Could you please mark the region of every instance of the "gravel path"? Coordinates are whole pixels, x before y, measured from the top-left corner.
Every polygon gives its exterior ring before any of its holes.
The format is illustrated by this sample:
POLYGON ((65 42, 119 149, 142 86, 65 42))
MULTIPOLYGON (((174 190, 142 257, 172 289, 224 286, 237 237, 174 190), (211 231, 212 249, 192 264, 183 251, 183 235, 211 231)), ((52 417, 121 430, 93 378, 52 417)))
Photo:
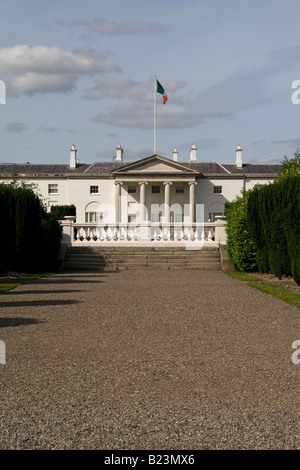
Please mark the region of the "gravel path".
POLYGON ((0 364, 0 449, 164 449, 168 450, 227 449, 300 449, 299 417, 300 367, 292 363, 292 342, 300 337, 300 310, 262 293, 220 272, 132 270, 117 273, 66 273, 35 281, 0 296, 0 339, 6 343, 6 364, 0 364))

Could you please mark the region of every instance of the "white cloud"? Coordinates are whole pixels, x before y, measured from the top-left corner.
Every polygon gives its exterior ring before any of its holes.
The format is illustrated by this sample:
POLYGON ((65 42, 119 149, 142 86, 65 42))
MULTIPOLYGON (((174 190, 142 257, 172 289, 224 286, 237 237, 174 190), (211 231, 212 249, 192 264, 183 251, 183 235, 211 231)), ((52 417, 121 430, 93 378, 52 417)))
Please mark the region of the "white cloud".
MULTIPOLYGON (((107 98, 113 98, 118 102, 111 108, 101 113, 94 117, 94 121, 127 128, 142 128, 147 129, 153 127, 154 89, 154 79, 150 78, 144 82, 140 82, 133 80, 129 74, 128 75, 108 76, 99 78, 96 85, 86 93, 85 98, 92 100, 99 100, 107 98)), ((194 127, 206 119, 232 119, 232 114, 215 111, 203 113, 202 107, 200 112, 195 105, 194 99, 188 99, 184 97, 184 93, 177 93, 184 91, 185 82, 179 81, 163 80, 162 83, 169 97, 167 104, 163 105, 161 95, 156 94, 157 102, 157 123, 159 127, 170 128, 183 128, 194 127)))
MULTIPOLYGON (((123 74, 125 75, 113 76, 115 77, 109 76, 99 78, 96 85, 88 91, 85 97, 87 99, 95 100, 109 97, 114 98, 121 99, 125 97, 128 97, 134 100, 153 101, 154 85, 154 79, 149 78, 146 82, 140 82, 133 80, 129 74, 123 74)), ((183 81, 174 81, 166 80, 163 85, 168 95, 172 97, 173 103, 180 101, 174 94, 179 90, 184 88, 185 84, 183 81)))
POLYGON ((74 87, 78 78, 82 75, 89 74, 105 73, 119 71, 117 64, 106 56, 104 57, 87 54, 64 51, 56 47, 37 46, 31 48, 26 45, 18 45, 8 48, 0 48, 0 54, 1 74, 7 85, 7 94, 12 95, 17 95, 21 93, 29 94, 39 92, 68 91, 74 87))
POLYGON ((142 98, 143 100, 148 99, 152 96, 153 99, 153 89, 151 90, 151 86, 147 87, 145 83, 140 83, 131 79, 130 75, 123 75, 119 77, 103 77, 98 80, 96 86, 87 92, 85 98, 93 100, 97 99, 101 99, 109 97, 118 98, 130 97, 135 99, 142 98))

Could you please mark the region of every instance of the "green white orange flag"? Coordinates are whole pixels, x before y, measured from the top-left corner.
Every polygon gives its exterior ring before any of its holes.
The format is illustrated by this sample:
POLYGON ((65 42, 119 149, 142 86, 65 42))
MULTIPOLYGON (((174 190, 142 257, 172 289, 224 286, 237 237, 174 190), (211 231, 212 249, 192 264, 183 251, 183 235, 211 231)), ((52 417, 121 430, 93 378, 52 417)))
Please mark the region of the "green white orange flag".
POLYGON ((163 97, 163 104, 167 103, 168 97, 163 87, 157 79, 156 78, 157 88, 157 93, 161 94, 163 97))

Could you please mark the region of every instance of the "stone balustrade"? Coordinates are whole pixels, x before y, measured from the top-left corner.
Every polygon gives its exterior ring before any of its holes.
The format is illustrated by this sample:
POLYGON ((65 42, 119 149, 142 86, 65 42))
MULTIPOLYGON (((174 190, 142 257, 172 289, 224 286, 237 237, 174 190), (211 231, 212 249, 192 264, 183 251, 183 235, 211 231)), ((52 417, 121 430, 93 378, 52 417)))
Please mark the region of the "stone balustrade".
POLYGON ((63 238, 62 243, 72 246, 76 246, 81 244, 118 243, 122 242, 159 243, 190 242, 199 242, 203 244, 226 244, 226 223, 223 217, 219 217, 216 222, 178 223, 148 222, 138 223, 121 223, 117 224, 103 223, 76 223, 75 218, 69 217, 62 221, 63 231, 63 238))

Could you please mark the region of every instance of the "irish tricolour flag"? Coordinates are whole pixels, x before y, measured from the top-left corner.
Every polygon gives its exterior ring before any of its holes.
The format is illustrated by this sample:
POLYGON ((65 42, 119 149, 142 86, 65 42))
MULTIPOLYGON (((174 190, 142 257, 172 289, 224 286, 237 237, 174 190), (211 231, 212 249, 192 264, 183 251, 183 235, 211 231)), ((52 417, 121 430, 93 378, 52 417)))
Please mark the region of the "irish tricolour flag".
POLYGON ((156 78, 157 89, 157 93, 161 94, 163 97, 163 104, 167 103, 168 97, 163 87, 157 79, 156 78))

